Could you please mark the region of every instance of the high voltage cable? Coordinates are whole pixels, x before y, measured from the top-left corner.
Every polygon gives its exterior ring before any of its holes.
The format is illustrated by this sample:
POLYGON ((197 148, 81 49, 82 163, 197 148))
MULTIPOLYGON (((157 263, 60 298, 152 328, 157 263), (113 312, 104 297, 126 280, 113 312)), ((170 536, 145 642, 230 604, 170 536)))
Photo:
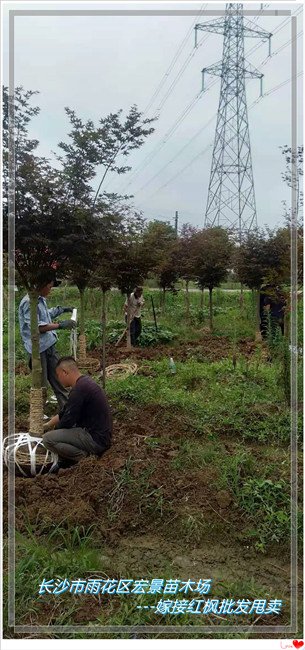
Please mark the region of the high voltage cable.
MULTIPOLYGON (((270 57, 266 57, 266 58, 262 63, 261 65, 265 65, 275 56, 292 43, 292 39, 290 39, 287 41, 274 52, 272 53, 270 57)), ((301 30, 296 36, 295 41, 303 34, 303 30, 301 30)))
MULTIPOLYGON (((166 142, 173 134, 202 95, 201 91, 186 108, 182 114, 174 124, 172 128, 165 135, 160 143, 144 158, 143 162, 134 169, 127 183, 121 191, 124 193, 137 175, 143 171, 154 157, 163 147, 166 142)), ((164 98, 163 97, 162 104, 158 110, 162 108, 167 98, 172 91, 177 81, 179 80, 188 64, 195 54, 199 47, 200 47, 207 41, 208 34, 201 42, 195 50, 189 54, 178 74, 164 98)), ((275 31, 274 34, 281 30, 289 20, 284 19, 275 31)), ((249 54, 255 51, 262 46, 261 42, 250 50, 249 54)), ((216 79, 206 90, 208 90, 217 83, 216 79)), ((299 12, 303 9, 296 11, 296 16, 299 12)), ((258 20, 259 16, 255 19, 258 20)))
POLYGON ((148 185, 170 164, 195 140, 198 136, 200 134, 215 120, 216 115, 214 114, 210 120, 202 127, 195 134, 183 147, 174 157, 174 158, 167 163, 151 178, 137 191, 140 192, 148 185))
MULTIPOLYGON (((199 129, 191 139, 191 140, 186 143, 171 160, 167 163, 151 178, 147 181, 145 183, 136 193, 143 191, 159 174, 163 172, 165 168, 173 162, 196 138, 200 133, 204 131, 206 127, 210 125, 210 123, 216 118, 217 114, 216 112, 212 117, 204 126, 199 129)), ((275 52, 273 56, 276 56, 278 52, 275 52)), ((217 83, 217 79, 213 84, 217 83)), ((268 92, 263 95, 269 94, 268 92)))
MULTIPOLYGON (((200 91, 191 101, 185 108, 182 113, 176 121, 172 126, 166 133, 162 138, 162 141, 157 144, 153 151, 149 152, 144 159, 133 171, 127 183, 126 188, 129 186, 135 176, 142 172, 142 171, 147 165, 150 161, 163 147, 166 142, 173 134, 199 99, 202 96, 203 92, 207 92, 216 82, 212 82, 206 89, 205 91, 200 91)), ((199 47, 207 40, 205 39, 197 46, 199 47)), ((191 58, 194 56, 197 50, 191 53, 191 58)), ((186 65, 180 75, 181 77, 186 65)), ((163 107, 165 102, 163 102, 162 107, 163 107)), ((174 80, 176 83, 177 79, 174 80)), ((169 96, 168 94, 166 98, 169 96)), ((125 189, 121 191, 125 191, 125 189)))
MULTIPOLYGON (((143 161, 133 171, 127 183, 121 191, 120 193, 125 192, 136 176, 140 174, 163 147, 176 130, 184 120, 200 98, 201 98, 202 94, 206 92, 218 82, 216 78, 205 90, 198 93, 184 110, 171 128, 165 134, 162 139, 151 152, 147 154, 143 161)), ((290 22, 290 17, 281 22, 272 34, 274 35, 280 31, 290 22)), ((265 43, 259 43, 251 48, 247 55, 251 54, 260 48, 265 43)), ((304 10, 301 8, 292 14, 292 16, 297 16, 304 10)), ((192 58, 197 50, 196 50, 188 56, 192 58)), ((206 41, 204 40, 197 46, 199 47, 206 41)))
POLYGON ((207 88, 196 95, 190 103, 184 110, 176 121, 163 137, 162 141, 158 143, 154 149, 145 157, 140 166, 135 169, 133 175, 121 191, 124 192, 134 179, 132 178, 142 172, 156 155, 159 153, 166 143, 174 133, 187 116, 203 94, 207 93, 210 89, 210 88, 214 86, 217 81, 213 81, 207 88))
POLYGON ((161 90, 165 82, 170 74, 184 47, 190 35, 193 30, 193 27, 199 17, 207 6, 207 2, 206 4, 202 5, 199 12, 191 26, 188 30, 176 53, 173 58, 169 67, 159 83, 158 86, 149 102, 144 111, 144 114, 146 114, 154 102, 157 96, 161 90))
POLYGON ((163 98, 161 103, 157 110, 158 114, 161 111, 168 98, 173 91, 174 88, 177 84, 190 62, 197 52, 198 48, 202 46, 208 39, 210 35, 206 35, 196 49, 193 49, 189 54, 184 63, 182 67, 176 76, 164 97, 163 98))
MULTIPOLYGON (((153 151, 148 154, 144 159, 142 163, 136 167, 132 174, 127 183, 121 191, 124 192, 129 186, 133 181, 136 176, 142 173, 142 172, 162 148, 167 141, 173 134, 179 126, 202 95, 201 91, 192 101, 186 108, 182 114, 174 124, 172 128, 163 137, 162 142, 157 144, 153 151)), ((273 35, 277 33, 283 29, 290 21, 290 19, 285 19, 276 29, 273 33, 273 35)), ((254 52, 260 48, 265 43, 259 43, 251 48, 248 55, 254 52)), ((207 87, 205 92, 209 90, 213 86, 217 83, 217 79, 207 87)), ((297 16, 302 10, 302 7, 301 9, 297 10, 293 15, 297 16)))
MULTIPOLYGON (((142 114, 145 115, 153 103, 155 98, 159 93, 161 89, 164 84, 165 80, 169 75, 175 64, 184 46, 184 44, 193 30, 194 25, 204 10, 208 6, 207 2, 206 4, 201 6, 200 10, 179 47, 167 71, 163 76, 160 82, 149 103, 142 114)), ((164 105, 168 97, 181 77, 188 64, 195 53, 192 51, 183 64, 175 79, 170 88, 167 92, 165 97, 163 97, 161 106, 158 108, 153 117, 156 117, 158 113, 164 105)), ((132 171, 130 181, 133 177, 142 166, 142 163, 141 166, 136 167, 136 169, 132 171)), ((205 37, 198 46, 197 49, 208 39, 205 37)), ((111 179, 107 187, 111 185, 112 181, 111 179)), ((145 163, 147 155, 143 162, 145 163)), ((130 183, 128 181, 128 186, 130 183)))
MULTIPOLYGON (((151 194, 146 200, 150 200, 154 195, 163 189, 170 184, 179 176, 199 158, 203 155, 214 145, 212 141, 203 151, 198 153, 189 163, 180 170, 172 177, 151 194)), ((256 105, 264 99, 264 97, 268 96, 275 92, 288 83, 293 79, 290 76, 290 78, 281 83, 274 87, 264 94, 264 96, 259 98, 252 103, 249 109, 249 111, 256 105)), ((295 80, 303 74, 301 70, 296 76, 295 74, 295 80)))

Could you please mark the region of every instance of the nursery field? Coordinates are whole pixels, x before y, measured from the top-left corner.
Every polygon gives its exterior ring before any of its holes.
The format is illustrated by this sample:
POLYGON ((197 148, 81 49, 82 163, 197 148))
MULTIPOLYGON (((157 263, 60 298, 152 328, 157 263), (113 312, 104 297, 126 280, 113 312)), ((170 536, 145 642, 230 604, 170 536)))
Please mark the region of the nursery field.
MULTIPOLYGON (((113 410, 114 428, 112 448, 100 459, 87 458, 74 467, 49 476, 15 480, 16 508, 16 621, 18 625, 51 626, 36 636, 57 638, 114 637, 119 635, 89 629, 94 625, 190 625, 190 633, 177 633, 175 637, 217 637, 218 625, 228 626, 227 638, 255 638, 254 626, 270 625, 270 638, 290 636, 272 633, 272 625, 290 625, 290 412, 287 383, 287 354, 282 336, 262 343, 255 342, 255 300, 251 291, 245 293, 242 307, 239 292, 215 290, 213 311, 214 331, 209 330, 208 298, 195 291, 190 292, 190 316, 185 318, 185 292, 166 293, 165 305, 158 291, 147 288, 144 292, 143 330, 139 346, 131 351, 114 345, 124 328, 123 311, 124 298, 117 290, 108 294, 106 365, 131 361, 137 364, 137 373, 126 377, 106 379, 106 392, 113 410), (212 587, 208 596, 177 594, 77 594, 69 593, 37 595, 42 580, 85 580, 98 578, 115 580, 186 580, 212 579, 212 587), (178 614, 155 611, 160 598, 167 600, 201 598, 242 600, 283 600, 280 612, 220 615, 212 611, 201 616, 185 611, 178 614), (51 631, 54 625, 88 626, 88 630, 67 634, 51 631), (213 625, 216 632, 190 634, 192 626, 213 625), (253 625, 250 631, 230 634, 230 625, 253 625), (169 372, 169 356, 175 358, 176 374, 169 372), (154 300, 158 329, 156 333, 150 298, 154 300)), ((18 328, 18 304, 24 292, 16 292, 16 393, 15 397, 16 431, 28 431, 30 375, 18 328)), ((101 360, 101 294, 96 288, 86 291, 86 327, 88 355, 101 360)), ((48 301, 49 308, 59 304, 79 307, 79 294, 76 287, 53 288, 48 301)), ((7 435, 7 322, 4 318, 4 435, 7 435)), ((70 333, 60 330, 57 348, 60 354, 70 354, 70 333)), ((299 300, 299 345, 302 346, 302 304, 299 300)), ((300 499, 302 492, 302 454, 299 450, 300 499)), ((302 434, 302 403, 299 399, 299 438, 302 434)), ((5 612, 6 638, 14 637, 5 612)), ((141 631, 140 637, 167 637, 166 633, 150 634, 141 631)), ((49 402, 47 415, 56 413, 56 405, 49 402)), ((299 360, 299 388, 301 397, 302 365, 299 360)), ((300 637, 302 605, 299 601, 299 633, 300 637)), ((4 470, 4 496, 8 478, 4 470)), ((99 371, 93 378, 101 382, 99 371)), ((121 632, 122 639, 132 635, 121 632)), ((8 512, 4 509, 5 527, 8 512)))

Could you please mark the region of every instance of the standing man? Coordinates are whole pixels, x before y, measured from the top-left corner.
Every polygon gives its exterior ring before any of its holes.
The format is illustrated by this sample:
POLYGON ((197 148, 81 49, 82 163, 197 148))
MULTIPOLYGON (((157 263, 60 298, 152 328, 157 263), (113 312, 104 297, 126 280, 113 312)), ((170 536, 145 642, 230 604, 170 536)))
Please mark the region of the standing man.
MULTIPOLYGON (((55 369, 59 356, 56 351, 55 347, 58 337, 56 331, 60 329, 71 329, 75 326, 75 322, 71 320, 66 320, 58 322, 52 321, 63 313, 72 312, 72 307, 63 307, 59 306, 49 309, 47 308, 46 298, 49 294, 53 286, 57 286, 61 283, 56 280, 55 273, 51 272, 42 272, 39 276, 36 284, 37 296, 37 312, 38 326, 40 335, 39 340, 41 364, 42 368, 42 384, 46 389, 48 381, 53 390, 60 408, 63 408, 68 398, 68 391, 59 382, 56 376, 55 369)), ((27 294, 21 301, 19 307, 19 319, 20 331, 24 346, 30 356, 29 363, 30 369, 32 365, 31 355, 32 351, 29 296, 27 294)))
POLYGON ((43 443, 45 447, 59 456, 59 461, 55 471, 60 468, 65 468, 75 464, 81 459, 89 455, 95 455, 99 457, 111 446, 112 430, 112 418, 110 408, 105 393, 91 377, 82 375, 73 357, 63 357, 57 363, 56 370, 57 378, 65 388, 72 387, 65 407, 44 426, 45 431, 49 431, 43 435, 43 443), (55 427, 53 431, 49 430, 55 427))
MULTIPOLYGON (((129 301, 130 307, 130 327, 131 345, 134 346, 136 345, 137 341, 140 336, 142 328, 141 321, 141 309, 144 305, 145 301, 143 297, 143 288, 138 286, 134 290, 130 295, 129 301)), ((128 300, 126 300, 124 307, 125 315, 125 319, 127 323, 127 318, 128 300)))

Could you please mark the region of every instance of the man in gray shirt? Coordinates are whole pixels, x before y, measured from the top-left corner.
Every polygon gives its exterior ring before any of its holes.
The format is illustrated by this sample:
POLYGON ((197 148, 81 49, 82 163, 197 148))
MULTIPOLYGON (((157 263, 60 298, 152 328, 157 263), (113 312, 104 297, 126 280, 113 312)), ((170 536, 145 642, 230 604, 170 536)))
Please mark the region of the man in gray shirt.
MULTIPOLYGON (((73 310, 72 307, 63 307, 59 306, 49 309, 47 308, 46 298, 49 294, 53 286, 57 286, 61 283, 56 280, 55 273, 51 272, 42 272, 38 277, 36 286, 37 292, 37 312, 38 326, 40 335, 39 340, 41 364, 42 366, 42 382, 43 386, 47 387, 47 382, 49 382, 53 390, 60 408, 63 408, 68 398, 68 391, 60 383, 57 378, 55 371, 56 366, 59 356, 56 351, 55 347, 58 337, 56 331, 59 329, 72 329, 76 325, 71 319, 54 323, 52 319, 56 318, 62 314, 73 310)), ((20 302, 18 315, 19 319, 20 331, 24 346, 30 356, 29 363, 30 369, 32 362, 31 358, 32 350, 29 295, 26 295, 20 302)))

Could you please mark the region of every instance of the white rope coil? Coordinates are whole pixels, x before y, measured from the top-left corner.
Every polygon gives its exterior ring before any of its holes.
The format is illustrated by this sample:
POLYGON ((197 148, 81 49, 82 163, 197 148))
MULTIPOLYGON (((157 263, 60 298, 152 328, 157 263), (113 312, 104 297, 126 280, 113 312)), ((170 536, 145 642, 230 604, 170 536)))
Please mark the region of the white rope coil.
POLYGON ((8 467, 9 462, 14 462, 15 466, 22 475, 26 477, 41 475, 47 468, 47 474, 51 471, 58 461, 58 455, 46 449, 43 444, 42 438, 32 436, 30 433, 20 433, 7 437, 3 442, 3 456, 5 464, 8 467), (26 466, 29 471, 24 471, 26 466))
MULTIPOLYGON (((119 364, 114 364, 106 367, 105 372, 105 376, 109 378, 126 377, 124 376, 132 375, 137 373, 138 368, 137 364, 133 363, 121 363, 119 364)), ((101 375, 103 374, 101 371, 101 375)))

